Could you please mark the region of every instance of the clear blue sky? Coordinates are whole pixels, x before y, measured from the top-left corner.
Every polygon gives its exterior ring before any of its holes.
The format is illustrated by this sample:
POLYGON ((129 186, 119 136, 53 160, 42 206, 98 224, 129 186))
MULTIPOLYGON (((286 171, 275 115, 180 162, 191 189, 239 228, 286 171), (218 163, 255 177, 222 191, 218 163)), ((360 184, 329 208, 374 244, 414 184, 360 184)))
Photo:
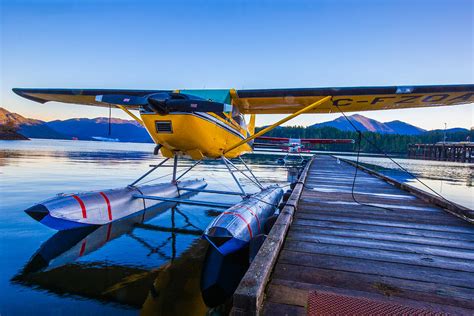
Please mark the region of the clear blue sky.
MULTIPOLYGON (((141 1, 135 0, 69 1, 23 1, 1 0, 1 106, 26 116, 47 120, 61 118, 107 116, 107 109, 52 103, 43 105, 22 99, 11 92, 12 87, 116 88, 144 89, 324 87, 342 86, 474 83, 473 39, 474 17, 473 0, 331 1, 141 1)), ((470 127, 474 125, 473 104, 439 109, 400 110, 360 113, 382 121, 400 119, 427 129, 442 128, 445 122, 450 126, 470 127)), ((306 125, 331 119, 339 115, 305 115, 289 123, 306 125)), ((257 118, 260 125, 269 123, 280 116, 270 115, 257 118)), ((124 117, 117 109, 114 115, 124 117)))

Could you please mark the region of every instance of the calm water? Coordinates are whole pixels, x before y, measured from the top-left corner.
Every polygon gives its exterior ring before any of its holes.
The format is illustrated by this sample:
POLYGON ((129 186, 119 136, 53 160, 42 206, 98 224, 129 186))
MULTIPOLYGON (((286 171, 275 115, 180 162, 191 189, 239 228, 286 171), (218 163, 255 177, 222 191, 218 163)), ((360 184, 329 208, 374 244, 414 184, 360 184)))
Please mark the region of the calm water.
MULTIPOLYGON (((0 315, 40 314, 69 315, 106 314, 135 315, 139 314, 202 315, 209 313, 202 300, 199 288, 200 273, 206 246, 195 233, 168 233, 162 229, 168 227, 182 228, 192 231, 205 228, 217 213, 208 208, 181 205, 174 209, 166 205, 117 224, 111 228, 104 226, 94 231, 78 233, 64 232, 58 233, 36 222, 22 211, 28 207, 57 193, 123 187, 148 170, 147 166, 161 160, 152 155, 153 144, 110 143, 44 140, 0 142, 0 289, 0 315), (137 225, 144 217, 146 225, 137 225)), ((403 165, 445 196, 461 204, 473 207, 473 165, 411 160, 400 160, 403 165)), ((207 162, 190 173, 187 178, 206 177, 209 189, 236 190, 235 184, 219 164, 207 162)), ((259 159, 247 157, 257 176, 265 182, 286 184, 287 170, 274 164, 275 156, 260 154, 259 159)), ((383 167, 383 172, 418 186, 413 179, 393 169, 386 159, 367 157, 361 161, 383 167)), ((159 181, 166 181, 171 168, 163 168, 151 178, 162 177, 159 181)), ((222 196, 200 194, 192 198, 224 201, 222 196)), ((225 202, 238 202, 238 197, 225 197, 225 202)), ((248 182, 244 182, 248 191, 255 190, 248 182)), ((183 161, 183 165, 189 165, 190 161, 183 161)))
MULTIPOLYGON (((160 227, 186 228, 190 230, 204 229, 217 214, 208 208, 181 205, 174 209, 165 206, 146 214, 146 227, 137 227, 133 220, 116 225, 108 232, 105 226, 88 234, 59 233, 39 224, 22 211, 35 203, 61 192, 73 192, 126 186, 148 169, 148 165, 162 159, 152 156, 153 144, 114 143, 41 140, 0 142, 0 254, 0 311, 0 315, 37 314, 75 315, 94 314, 138 314, 142 308, 148 314, 205 314, 207 310, 202 301, 199 290, 200 270, 206 247, 197 234, 176 234, 160 231, 160 227), (150 295, 152 284, 156 290, 150 295)), ((187 178, 206 177, 209 189, 238 190, 229 175, 223 170, 221 165, 207 163, 196 168, 187 178)), ((274 158, 269 157, 250 162, 258 177, 268 183, 286 183, 286 168, 270 165, 274 158)), ((239 197, 228 197, 199 194, 196 198, 204 200, 223 199, 227 202, 238 201, 239 197)), ((172 168, 163 168, 150 179, 168 174, 172 168)), ((249 183, 244 181, 249 191, 255 190, 249 183)), ((190 161, 183 161, 186 166, 190 161)), ((159 179, 164 181, 170 177, 159 179)))

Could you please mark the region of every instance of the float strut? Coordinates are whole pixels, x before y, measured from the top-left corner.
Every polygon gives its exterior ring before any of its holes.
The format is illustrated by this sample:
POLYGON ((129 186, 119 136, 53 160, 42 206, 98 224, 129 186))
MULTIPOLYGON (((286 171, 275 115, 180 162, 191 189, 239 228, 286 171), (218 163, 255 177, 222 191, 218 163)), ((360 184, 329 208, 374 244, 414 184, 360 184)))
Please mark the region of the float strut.
POLYGON ((136 194, 132 196, 135 198, 139 198, 147 200, 153 200, 167 202, 179 203, 193 205, 202 206, 206 206, 220 208, 229 208, 233 206, 234 204, 223 203, 219 203, 210 201, 204 201, 194 200, 175 198, 169 198, 154 196, 136 194))
POLYGON ((245 196, 247 195, 245 191, 235 175, 234 174, 234 170, 232 170, 228 163, 228 160, 223 156, 222 155, 222 159, 225 165, 229 171, 234 180, 238 186, 240 190, 245 196))
POLYGON ((177 169, 178 159, 178 155, 175 153, 174 157, 173 170, 172 183, 176 183, 177 179, 176 177, 177 169))
POLYGON ((214 190, 198 189, 188 188, 184 188, 178 187, 179 190, 184 191, 196 192, 209 193, 219 194, 228 195, 235 195, 242 196, 243 194, 239 192, 228 191, 214 190))
POLYGON ((227 160, 228 164, 234 168, 235 168, 234 172, 235 171, 239 172, 244 176, 256 186, 260 189, 264 189, 263 188, 260 184, 256 182, 249 176, 243 171, 241 170, 236 166, 229 160, 227 160))
POLYGON ((202 160, 200 160, 195 163, 185 171, 178 177, 177 178, 176 180, 179 180, 181 178, 190 171, 196 166, 202 162, 202 160))
POLYGON ((154 167, 139 178, 136 180, 131 184, 128 186, 133 186, 139 182, 154 171, 159 167, 165 163, 165 162, 169 160, 169 158, 167 158, 165 159, 157 165, 154 166, 154 167))
POLYGON ((252 176, 253 177, 260 188, 263 189, 263 186, 257 178, 252 171, 241 157, 240 155, 239 158, 240 160, 247 170, 252 176))

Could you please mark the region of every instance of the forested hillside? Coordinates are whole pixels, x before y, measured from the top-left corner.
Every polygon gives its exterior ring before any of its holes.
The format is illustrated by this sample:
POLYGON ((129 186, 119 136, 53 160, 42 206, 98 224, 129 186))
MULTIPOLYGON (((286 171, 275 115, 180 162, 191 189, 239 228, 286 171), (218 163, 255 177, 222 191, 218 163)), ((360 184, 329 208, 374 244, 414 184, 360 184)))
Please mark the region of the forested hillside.
MULTIPOLYGON (((379 134, 381 133, 365 132, 362 133, 361 151, 365 152, 376 153, 377 149, 370 145, 364 138, 369 139, 379 147, 386 152, 403 154, 407 152, 407 148, 408 144, 421 143, 434 143, 443 141, 444 131, 437 130, 427 132, 417 135, 379 134)), ((348 131, 344 131, 331 127, 324 127, 320 128, 296 126, 294 127, 281 127, 273 130, 266 134, 266 136, 297 138, 333 138, 342 139, 351 138, 357 141, 358 137, 357 132, 348 131)), ((357 142, 353 144, 310 145, 307 148, 318 150, 353 151, 357 149, 357 142)), ((465 141, 469 137, 474 141, 474 131, 461 130, 463 131, 447 132, 447 141, 465 141)))

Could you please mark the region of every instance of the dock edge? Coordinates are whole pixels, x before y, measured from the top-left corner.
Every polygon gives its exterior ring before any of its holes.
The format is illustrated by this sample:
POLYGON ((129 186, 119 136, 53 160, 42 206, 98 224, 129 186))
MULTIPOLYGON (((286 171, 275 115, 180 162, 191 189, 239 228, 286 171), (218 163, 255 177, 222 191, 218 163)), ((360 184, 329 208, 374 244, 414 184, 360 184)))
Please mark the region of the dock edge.
POLYGON ((303 170, 290 196, 267 237, 240 283, 233 296, 233 306, 230 314, 235 316, 246 315, 260 315, 266 287, 283 244, 288 230, 293 220, 293 215, 297 208, 300 197, 302 193, 308 172, 314 160, 314 155, 303 170))

